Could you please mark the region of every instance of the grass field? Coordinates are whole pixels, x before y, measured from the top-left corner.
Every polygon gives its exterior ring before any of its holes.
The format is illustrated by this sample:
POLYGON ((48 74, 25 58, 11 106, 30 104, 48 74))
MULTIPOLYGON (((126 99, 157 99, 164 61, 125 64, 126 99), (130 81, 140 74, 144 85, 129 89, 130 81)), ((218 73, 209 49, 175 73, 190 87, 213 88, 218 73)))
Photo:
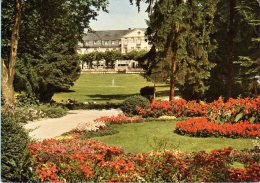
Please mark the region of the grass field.
MULTIPOLYGON (((104 103, 108 102, 115 103, 121 102, 127 97, 133 95, 139 94, 140 89, 145 86, 153 86, 154 84, 145 80, 141 75, 137 74, 81 74, 80 78, 76 81, 74 86, 70 88, 69 92, 58 93, 54 95, 53 100, 58 101, 56 102, 61 102, 61 100, 67 101, 69 99, 74 99, 79 102, 89 102, 94 101, 98 103, 104 103), (112 84, 112 80, 114 80, 114 87, 112 84)), ((166 98, 168 95, 169 87, 164 84, 156 84, 156 88, 157 94, 159 98, 166 98)))
POLYGON ((184 136, 179 135, 174 133, 175 123, 178 121, 157 121, 155 122, 150 122, 131 124, 115 125, 111 126, 120 132, 116 134, 108 136, 99 137, 95 137, 96 140, 101 141, 109 145, 119 146, 126 152, 136 153, 137 152, 147 152, 153 150, 162 150, 166 149, 171 150, 175 149, 184 152, 192 152, 205 150, 206 151, 228 147, 232 147, 235 149, 253 148, 252 140, 248 139, 242 139, 220 138, 200 138, 184 136))

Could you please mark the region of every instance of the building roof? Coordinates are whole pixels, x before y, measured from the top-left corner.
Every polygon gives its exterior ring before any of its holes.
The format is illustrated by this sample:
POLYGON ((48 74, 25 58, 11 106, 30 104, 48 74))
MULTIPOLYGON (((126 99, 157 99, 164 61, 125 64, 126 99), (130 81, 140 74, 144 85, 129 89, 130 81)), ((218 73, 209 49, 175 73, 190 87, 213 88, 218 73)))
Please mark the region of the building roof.
POLYGON ((145 31, 147 30, 144 28, 134 28, 136 29, 119 30, 103 30, 90 32, 84 35, 83 38, 84 42, 86 40, 92 40, 90 41, 99 40, 120 40, 122 36, 123 36, 137 29, 138 31, 139 29, 145 31))

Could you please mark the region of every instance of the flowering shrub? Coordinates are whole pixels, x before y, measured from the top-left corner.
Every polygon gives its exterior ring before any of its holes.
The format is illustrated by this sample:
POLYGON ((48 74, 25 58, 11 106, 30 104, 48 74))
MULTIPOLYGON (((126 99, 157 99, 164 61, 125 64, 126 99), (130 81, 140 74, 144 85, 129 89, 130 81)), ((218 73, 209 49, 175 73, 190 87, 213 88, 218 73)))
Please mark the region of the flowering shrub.
POLYGON ((94 121, 97 122, 103 122, 111 124, 115 124, 132 123, 136 123, 143 122, 143 118, 139 116, 134 116, 130 117, 123 115, 120 115, 116 116, 104 116, 99 118, 94 121))
POLYGON ((240 122, 242 121, 259 122, 260 118, 260 96, 252 99, 248 98, 240 99, 242 98, 234 99, 231 98, 225 103, 222 98, 217 99, 211 103, 191 101, 187 101, 183 99, 175 99, 171 101, 158 101, 154 100, 148 107, 147 109, 137 106, 136 107, 138 110, 140 115, 144 117, 158 117, 162 116, 191 117, 199 117, 204 116, 209 117, 211 121, 226 122, 240 122))
POLYGON ((203 152, 189 153, 180 153, 169 151, 132 154, 124 154, 123 151, 115 147, 110 147, 102 143, 92 140, 87 140, 81 141, 78 139, 57 140, 52 139, 41 142, 37 142, 29 145, 32 155, 32 159, 38 166, 34 168, 37 175, 33 181, 49 181, 84 182, 90 181, 99 182, 119 182, 140 181, 155 182, 159 181, 172 182, 177 182, 181 181, 190 182, 209 182, 232 181, 260 181, 259 170, 259 162, 252 162, 245 164, 245 169, 234 169, 231 165, 235 156, 239 156, 239 154, 234 154, 232 148, 228 148, 220 150, 214 150, 209 153, 203 152))
MULTIPOLYGON (((42 142, 37 142, 29 145, 29 149, 30 149, 32 153, 32 157, 33 161, 37 162, 38 166, 36 167, 36 171, 38 175, 37 179, 40 181, 60 181, 77 182, 91 180, 98 181, 96 176, 99 175, 99 172, 104 175, 107 168, 102 165, 106 162, 111 161, 114 157, 124 153, 118 148, 114 147, 110 147, 102 143, 96 141, 90 140, 82 141, 78 139, 65 139, 61 140, 49 139, 42 142)), ((110 175, 105 176, 109 177, 110 175)))
POLYGON ((203 137, 214 136, 219 137, 217 136, 236 137, 259 137, 260 135, 260 124, 252 124, 247 121, 243 122, 235 123, 236 124, 228 123, 220 124, 215 122, 211 122, 206 118, 192 118, 194 119, 190 119, 180 122, 176 123, 176 129, 175 131, 180 134, 187 134, 193 136, 198 136, 203 137))
POLYGON ((171 101, 161 101, 153 100, 153 102, 149 105, 148 109, 144 109, 138 106, 137 107, 139 114, 143 116, 144 117, 152 117, 169 116, 184 117, 184 116, 188 117, 197 116, 205 116, 207 113, 208 104, 204 102, 197 103, 196 101, 191 101, 187 102, 186 100, 182 99, 174 99, 171 101))
POLYGON ((231 98, 226 102, 224 103, 222 97, 217 100, 216 100, 209 104, 207 115, 210 119, 211 121, 226 122, 235 122, 242 121, 246 120, 252 122, 259 122, 260 118, 259 119, 260 109, 260 96, 257 97, 252 99, 248 98, 244 98, 244 99, 240 98, 236 99, 231 98))

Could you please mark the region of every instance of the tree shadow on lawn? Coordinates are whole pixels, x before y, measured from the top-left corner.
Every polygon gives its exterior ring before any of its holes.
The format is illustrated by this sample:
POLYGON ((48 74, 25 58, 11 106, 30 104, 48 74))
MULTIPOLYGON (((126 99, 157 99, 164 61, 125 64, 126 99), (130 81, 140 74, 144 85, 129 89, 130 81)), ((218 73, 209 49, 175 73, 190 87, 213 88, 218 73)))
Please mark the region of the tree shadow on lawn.
POLYGON ((103 100, 107 101, 114 100, 122 100, 127 99, 125 98, 132 96, 137 95, 139 94, 116 94, 112 95, 114 94, 108 95, 96 94, 94 95, 84 95, 86 96, 92 100, 97 100, 97 101, 101 100, 99 101, 103 100))
MULTIPOLYGON (((171 90, 165 90, 161 91, 156 91, 156 97, 169 97, 170 91, 171 90)), ((175 91, 175 96, 181 95, 180 94, 180 92, 179 91, 175 91)))
POLYGON ((74 93, 76 91, 72 90, 68 90, 70 89, 66 90, 61 90, 54 93, 74 93))

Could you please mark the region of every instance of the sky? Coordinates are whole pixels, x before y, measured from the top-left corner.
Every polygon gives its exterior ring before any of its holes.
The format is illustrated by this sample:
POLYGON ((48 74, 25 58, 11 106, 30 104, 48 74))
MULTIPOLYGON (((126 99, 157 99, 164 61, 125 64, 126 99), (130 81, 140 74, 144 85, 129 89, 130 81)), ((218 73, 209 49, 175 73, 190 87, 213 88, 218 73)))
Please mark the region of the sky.
POLYGON ((99 16, 97 17, 97 21, 93 20, 90 23, 90 27, 94 30, 116 30, 132 28, 146 28, 147 26, 145 20, 146 19, 148 19, 148 14, 145 12, 147 5, 144 3, 141 4, 141 9, 139 13, 138 12, 138 8, 134 5, 130 5, 130 4, 129 0, 109 0, 109 2, 108 9, 109 13, 106 13, 101 11, 99 12, 99 16))

